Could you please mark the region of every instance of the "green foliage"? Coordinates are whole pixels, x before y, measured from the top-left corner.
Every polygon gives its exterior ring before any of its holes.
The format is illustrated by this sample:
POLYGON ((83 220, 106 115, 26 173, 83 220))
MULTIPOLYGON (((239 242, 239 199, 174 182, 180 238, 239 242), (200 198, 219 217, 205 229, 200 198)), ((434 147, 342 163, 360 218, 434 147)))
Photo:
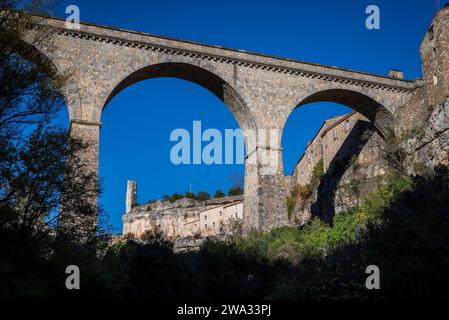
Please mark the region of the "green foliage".
POLYGON ((167 201, 172 203, 180 199, 184 198, 181 194, 175 193, 174 194, 170 196, 168 195, 164 195, 163 198, 164 201, 167 201))
POLYGON ((315 189, 319 184, 321 178, 324 174, 324 163, 322 157, 317 163, 314 168, 312 174, 311 180, 310 183, 311 189, 315 189))
POLYGON ((216 190, 216 191, 214 195, 214 198, 220 198, 225 197, 225 195, 221 189, 220 189, 216 190))
POLYGON ((171 195, 164 195, 163 198, 164 201, 168 201, 172 203, 180 199, 186 198, 199 201, 205 201, 211 199, 210 194, 204 191, 200 191, 196 194, 188 191, 183 195, 176 193, 175 193, 170 196, 171 195))
POLYGON ((355 169, 359 168, 358 167, 358 156, 355 154, 353 154, 350 159, 349 163, 349 167, 351 167, 355 169))
POLYGON ((293 189, 291 193, 296 202, 303 201, 309 198, 313 194, 313 190, 310 184, 306 184, 308 185, 296 185, 293 189))
POLYGON ((306 225, 305 228, 301 230, 299 238, 305 254, 312 255, 324 255, 329 251, 339 246, 356 240, 356 227, 357 225, 354 212, 346 212, 335 215, 334 222, 332 227, 324 223, 318 218, 313 219, 310 224, 306 225))
POLYGON ((184 197, 190 199, 196 200, 197 198, 197 197, 193 192, 187 191, 186 190, 184 197))
MULTIPOLYGON (((373 219, 383 211, 395 198, 399 194, 408 190, 412 187, 412 181, 409 177, 395 176, 391 176, 388 181, 375 192, 372 193, 361 206, 352 211, 337 214, 334 218, 332 226, 327 225, 318 218, 315 218, 301 229, 297 230, 293 228, 284 228, 273 230, 268 233, 256 233, 245 239, 239 243, 239 247, 242 251, 246 251, 259 254, 268 260, 281 258, 296 262, 308 256, 324 256, 329 252, 340 246, 357 241, 357 235, 359 230, 364 228, 367 222, 373 219)), ((290 211, 294 206, 293 197, 287 197, 287 205, 290 211)), ((319 168, 315 171, 319 173, 319 168)), ((299 191, 294 193, 295 196, 299 191)))
POLYGON ((307 200, 312 196, 314 191, 318 186, 320 182, 321 178, 324 174, 324 165, 322 157, 315 166, 313 170, 311 179, 309 184, 304 185, 298 185, 294 186, 292 191, 290 195, 288 195, 286 199, 287 203, 287 211, 289 219, 290 219, 292 215, 297 204, 305 205, 307 200))
POLYGON ((241 187, 237 186, 235 187, 231 187, 228 191, 228 196, 234 196, 241 195, 245 192, 244 191, 241 187))
POLYGON ((200 201, 205 201, 210 199, 210 194, 204 191, 199 191, 197 195, 197 199, 200 201))
POLYGON ((432 176, 412 178, 393 176, 367 199, 363 205, 351 212, 339 213, 334 217, 332 227, 315 218, 302 229, 284 227, 265 233, 253 233, 247 238, 225 241, 208 241, 198 253, 174 254, 171 245, 159 237, 147 234, 148 241, 144 244, 131 240, 121 241, 109 247, 103 255, 96 255, 91 252, 70 247, 70 243, 48 240, 59 247, 55 255, 41 256, 41 250, 29 252, 34 254, 32 267, 26 279, 7 264, 13 251, 4 250, 8 244, 16 244, 10 229, 0 229, 0 296, 55 298, 69 298, 77 294, 89 300, 97 297, 117 299, 207 299, 211 300, 230 299, 355 299, 425 297, 447 297, 449 257, 449 217, 447 209, 449 202, 449 167, 440 167, 432 176), (57 271, 74 262, 83 270, 83 291, 71 292, 53 283, 64 283, 65 274, 57 271), (382 290, 369 291, 364 288, 366 276, 364 269, 374 262, 382 268, 382 290))
POLYGON ((358 223, 363 223, 374 217, 388 207, 398 194, 410 190, 413 186, 413 182, 410 177, 397 175, 394 175, 389 178, 385 184, 380 187, 377 191, 372 193, 367 197, 362 205, 357 208, 356 213, 356 219, 358 223))
POLYGON ((287 207, 287 211, 289 220, 290 219, 293 213, 295 206, 295 201, 293 196, 289 195, 286 197, 287 207))

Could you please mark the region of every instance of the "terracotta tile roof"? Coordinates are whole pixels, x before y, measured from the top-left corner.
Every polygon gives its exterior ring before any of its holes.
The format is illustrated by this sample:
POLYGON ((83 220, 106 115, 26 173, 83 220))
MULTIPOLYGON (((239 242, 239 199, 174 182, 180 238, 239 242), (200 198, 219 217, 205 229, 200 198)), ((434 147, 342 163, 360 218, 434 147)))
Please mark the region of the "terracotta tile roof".
POLYGON ((334 128, 345 121, 356 113, 354 110, 353 112, 352 112, 341 117, 340 119, 333 123, 322 132, 320 136, 322 138, 332 129, 334 128))

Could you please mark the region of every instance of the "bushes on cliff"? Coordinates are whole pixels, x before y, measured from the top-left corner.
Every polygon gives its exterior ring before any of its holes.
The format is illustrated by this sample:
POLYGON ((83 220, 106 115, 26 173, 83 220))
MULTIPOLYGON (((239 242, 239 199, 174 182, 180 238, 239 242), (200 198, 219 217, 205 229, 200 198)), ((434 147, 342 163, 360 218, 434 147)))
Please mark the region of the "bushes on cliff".
POLYGON ((440 166, 430 177, 416 177, 412 178, 393 176, 356 210, 335 215, 332 227, 315 218, 300 230, 293 228, 280 228, 267 233, 254 233, 250 237, 229 242, 209 241, 198 253, 174 254, 170 243, 159 241, 140 243, 133 241, 124 241, 114 245, 104 254, 97 256, 85 251, 73 250, 58 250, 58 255, 49 260, 43 259, 33 265, 35 271, 28 282, 20 282, 24 287, 35 287, 43 297, 113 298, 165 300, 170 299, 263 299, 347 299, 441 297, 447 297, 449 258, 449 212, 449 168, 440 166), (78 292, 69 292, 63 287, 65 274, 60 272, 71 261, 77 261, 83 273, 82 290, 78 292), (379 266, 381 274, 381 290, 367 291, 364 286, 367 275, 364 270, 371 264, 379 266))
POLYGON ((237 247, 240 252, 262 257, 268 261, 284 260, 300 268, 305 263, 311 259, 315 261, 321 261, 342 248, 359 243, 369 226, 381 224, 383 212, 388 209, 398 196, 412 189, 413 183, 412 178, 393 175, 379 189, 371 194, 362 205, 352 211, 337 214, 334 218, 332 227, 323 222, 319 218, 315 218, 299 230, 287 227, 274 230, 268 233, 254 233, 249 237, 238 242, 237 247))
MULTIPOLYGON (((328 251, 325 256, 307 256, 289 280, 279 283, 272 298, 304 299, 396 298, 448 298, 447 287, 449 283, 449 235, 447 231, 449 226, 449 171, 447 167, 438 167, 430 177, 393 178, 369 199, 348 222, 356 226, 354 241, 344 242, 328 251), (380 268, 381 290, 367 291, 364 286, 366 277, 365 270, 367 266, 375 264, 380 268)), ((317 237, 311 243, 318 244, 323 237, 317 237)))
POLYGON ((316 190, 324 173, 324 163, 322 157, 317 163, 313 169, 311 178, 310 183, 303 185, 295 185, 292 190, 290 194, 286 196, 288 217, 290 220, 292 216, 296 207, 296 206, 300 205, 302 210, 312 196, 316 190))

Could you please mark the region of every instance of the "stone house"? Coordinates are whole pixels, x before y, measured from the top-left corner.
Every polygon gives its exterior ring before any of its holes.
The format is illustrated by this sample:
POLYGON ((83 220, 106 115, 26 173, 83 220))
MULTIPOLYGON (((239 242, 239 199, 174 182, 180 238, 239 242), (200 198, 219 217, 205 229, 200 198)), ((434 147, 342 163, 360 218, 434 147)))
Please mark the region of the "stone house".
POLYGON ((339 116, 326 120, 320 128, 314 138, 309 142, 307 147, 303 154, 295 166, 291 180, 293 185, 307 185, 311 180, 314 168, 322 159, 323 163, 324 174, 328 171, 331 165, 355 153, 359 144, 363 131, 368 125, 369 121, 362 115, 356 112, 352 112, 345 115, 339 116))

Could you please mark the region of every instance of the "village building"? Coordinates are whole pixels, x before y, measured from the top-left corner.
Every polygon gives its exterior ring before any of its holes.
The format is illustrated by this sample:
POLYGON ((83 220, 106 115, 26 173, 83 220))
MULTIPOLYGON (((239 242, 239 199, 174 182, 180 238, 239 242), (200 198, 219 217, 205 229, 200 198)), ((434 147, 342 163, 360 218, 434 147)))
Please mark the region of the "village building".
MULTIPOLYGON (((155 234, 161 234, 166 240, 173 240, 178 238, 195 237, 208 237, 217 236, 222 233, 225 226, 234 221, 241 221, 243 218, 243 195, 239 196, 230 196, 202 201, 186 198, 179 199, 173 202, 167 201, 158 201, 139 206, 127 206, 129 210, 123 217, 123 234, 136 238, 139 238, 146 233, 155 234)), ((135 195, 130 194, 136 191, 135 182, 130 182, 128 186, 127 199, 135 199, 135 195)))
POLYGON ((313 139, 309 143, 302 156, 297 163, 292 174, 292 183, 295 185, 307 185, 312 179, 314 168, 322 161, 324 174, 328 171, 332 164, 342 160, 356 153, 360 145, 361 138, 368 127, 371 127, 369 120, 359 113, 353 112, 347 114, 329 119, 324 122, 313 139))

